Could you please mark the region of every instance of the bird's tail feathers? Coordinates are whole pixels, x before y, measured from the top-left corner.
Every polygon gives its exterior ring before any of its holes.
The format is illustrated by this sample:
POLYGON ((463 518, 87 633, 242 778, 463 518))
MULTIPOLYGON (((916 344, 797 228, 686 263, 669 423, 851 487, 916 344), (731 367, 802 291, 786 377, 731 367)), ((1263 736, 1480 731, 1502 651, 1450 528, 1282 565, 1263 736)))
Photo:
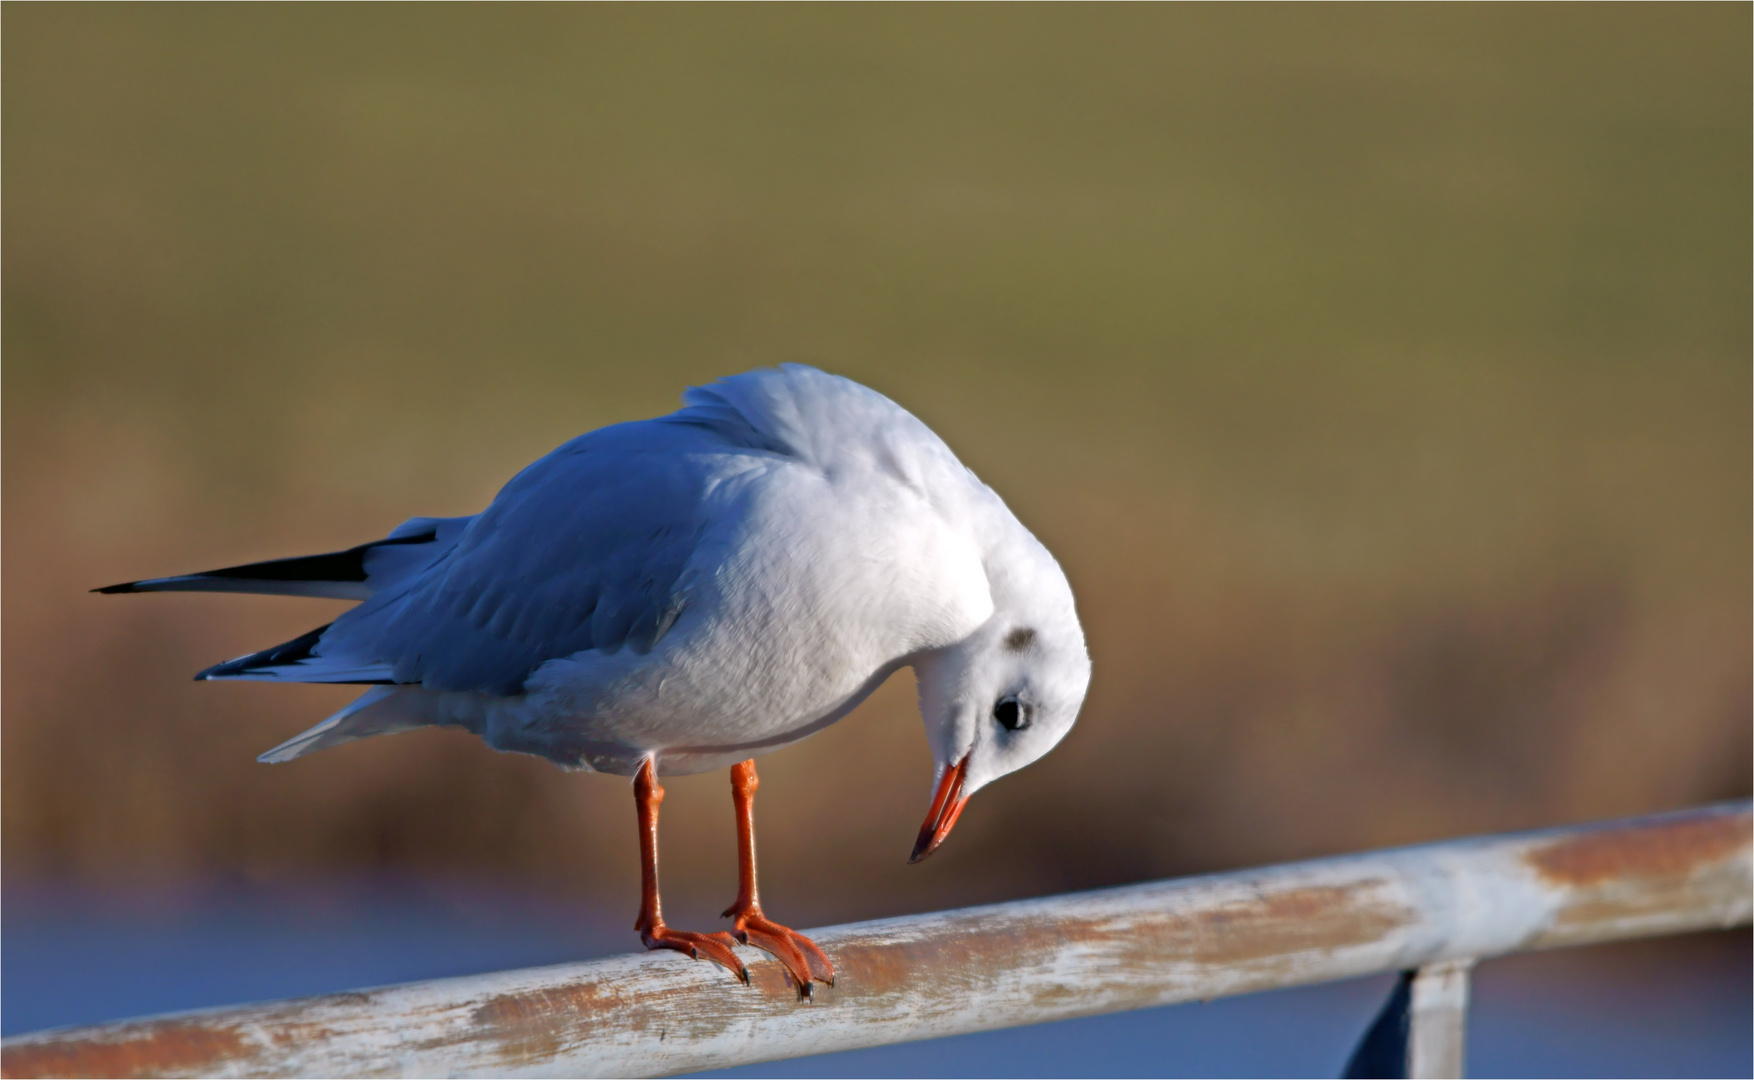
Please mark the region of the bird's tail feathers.
POLYGON ((424 726, 429 722, 412 699, 419 696, 419 691, 395 686, 379 686, 371 689, 319 724, 259 756, 258 761, 265 763, 284 763, 312 752, 373 735, 389 734, 424 726))

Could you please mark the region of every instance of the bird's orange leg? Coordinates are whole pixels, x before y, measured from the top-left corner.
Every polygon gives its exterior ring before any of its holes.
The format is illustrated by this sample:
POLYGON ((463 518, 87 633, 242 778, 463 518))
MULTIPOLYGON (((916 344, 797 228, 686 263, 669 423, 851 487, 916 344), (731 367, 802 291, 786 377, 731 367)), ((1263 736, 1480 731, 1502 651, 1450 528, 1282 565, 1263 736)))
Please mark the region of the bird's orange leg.
POLYGON ((834 982, 834 967, 819 947, 807 937, 766 918, 760 907, 757 885, 753 820, 753 800, 759 784, 753 759, 731 766, 731 781, 739 838, 739 886, 737 900, 723 915, 734 918, 733 933, 740 941, 764 949, 782 962, 792 975, 801 995, 809 996, 813 979, 832 986, 834 982))
POLYGON ((701 934, 669 929, 663 921, 659 894, 657 847, 658 811, 665 792, 657 781, 653 759, 646 758, 635 777, 634 786, 640 831, 642 866, 641 908, 635 927, 648 949, 667 948, 686 953, 697 959, 705 957, 723 965, 745 984, 749 982, 747 970, 735 955, 732 948, 736 940, 728 933, 701 934))

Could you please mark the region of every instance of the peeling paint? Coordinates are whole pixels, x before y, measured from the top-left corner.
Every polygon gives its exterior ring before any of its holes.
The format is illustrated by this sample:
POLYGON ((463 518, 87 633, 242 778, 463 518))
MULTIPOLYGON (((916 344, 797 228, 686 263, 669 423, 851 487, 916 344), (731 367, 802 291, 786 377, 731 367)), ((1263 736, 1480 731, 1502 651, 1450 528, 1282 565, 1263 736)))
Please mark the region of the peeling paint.
POLYGON ((1549 883, 1569 886, 1591 886, 1614 880, 1683 877, 1699 867, 1721 860, 1748 846, 1754 827, 1747 814, 1728 813, 1680 819, 1637 831, 1596 829, 1562 839, 1529 852, 1528 860, 1549 883))
POLYGON ((88 1078, 173 1075, 205 1072, 220 1062, 244 1056, 250 1049, 248 1043, 234 1027, 193 1021, 158 1021, 138 1024, 136 1034, 117 1040, 72 1040, 12 1045, 10 1039, 0 1054, 0 1076, 88 1078))

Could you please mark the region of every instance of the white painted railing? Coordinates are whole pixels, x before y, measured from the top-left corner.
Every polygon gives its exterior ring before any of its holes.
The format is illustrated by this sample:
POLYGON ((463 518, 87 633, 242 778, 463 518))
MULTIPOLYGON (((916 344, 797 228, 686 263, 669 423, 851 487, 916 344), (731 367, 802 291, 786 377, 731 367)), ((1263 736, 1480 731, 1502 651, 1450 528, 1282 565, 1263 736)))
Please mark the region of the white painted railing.
POLYGON ((1112 1012, 1391 971, 1407 973, 1352 1063, 1357 1075, 1461 1075, 1469 967, 1478 960, 1524 951, 1747 924, 1751 911, 1751 804, 1740 802, 1618 822, 1441 843, 810 931, 835 962, 838 982, 801 1001, 778 962, 752 962, 748 988, 729 981, 719 968, 670 953, 639 955, 36 1033, 7 1040, 0 1051, 4 1076, 654 1076, 1112 1012))

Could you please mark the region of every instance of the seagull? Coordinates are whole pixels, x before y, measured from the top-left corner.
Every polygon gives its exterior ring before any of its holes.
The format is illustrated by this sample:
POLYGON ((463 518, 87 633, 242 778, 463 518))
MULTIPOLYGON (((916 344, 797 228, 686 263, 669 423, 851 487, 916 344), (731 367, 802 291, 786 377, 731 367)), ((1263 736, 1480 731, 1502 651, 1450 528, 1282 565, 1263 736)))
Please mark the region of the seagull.
POLYGON ((259 757, 277 764, 360 738, 432 726, 464 727, 495 749, 541 756, 567 769, 632 776, 643 863, 638 931, 645 945, 715 961, 748 984, 733 943, 760 947, 783 964, 801 997, 835 977, 832 961, 806 936, 766 918, 758 896, 753 819, 757 756, 797 742, 844 717, 899 668, 912 667, 935 771, 930 806, 908 861, 917 863, 943 844, 975 791, 1043 756, 1070 731, 1086 694, 1092 667, 1068 579, 1052 555, 923 422, 873 389, 803 364, 741 373, 686 392, 676 413, 591 430, 520 471, 479 515, 411 519, 377 540, 342 551, 111 585, 95 592, 212 591, 361 600, 333 622, 282 644, 209 667, 195 679, 370 685, 370 690, 321 723, 259 757), (674 930, 662 918, 658 877, 659 776, 701 773, 729 766, 739 845, 738 889, 729 933, 674 930))

